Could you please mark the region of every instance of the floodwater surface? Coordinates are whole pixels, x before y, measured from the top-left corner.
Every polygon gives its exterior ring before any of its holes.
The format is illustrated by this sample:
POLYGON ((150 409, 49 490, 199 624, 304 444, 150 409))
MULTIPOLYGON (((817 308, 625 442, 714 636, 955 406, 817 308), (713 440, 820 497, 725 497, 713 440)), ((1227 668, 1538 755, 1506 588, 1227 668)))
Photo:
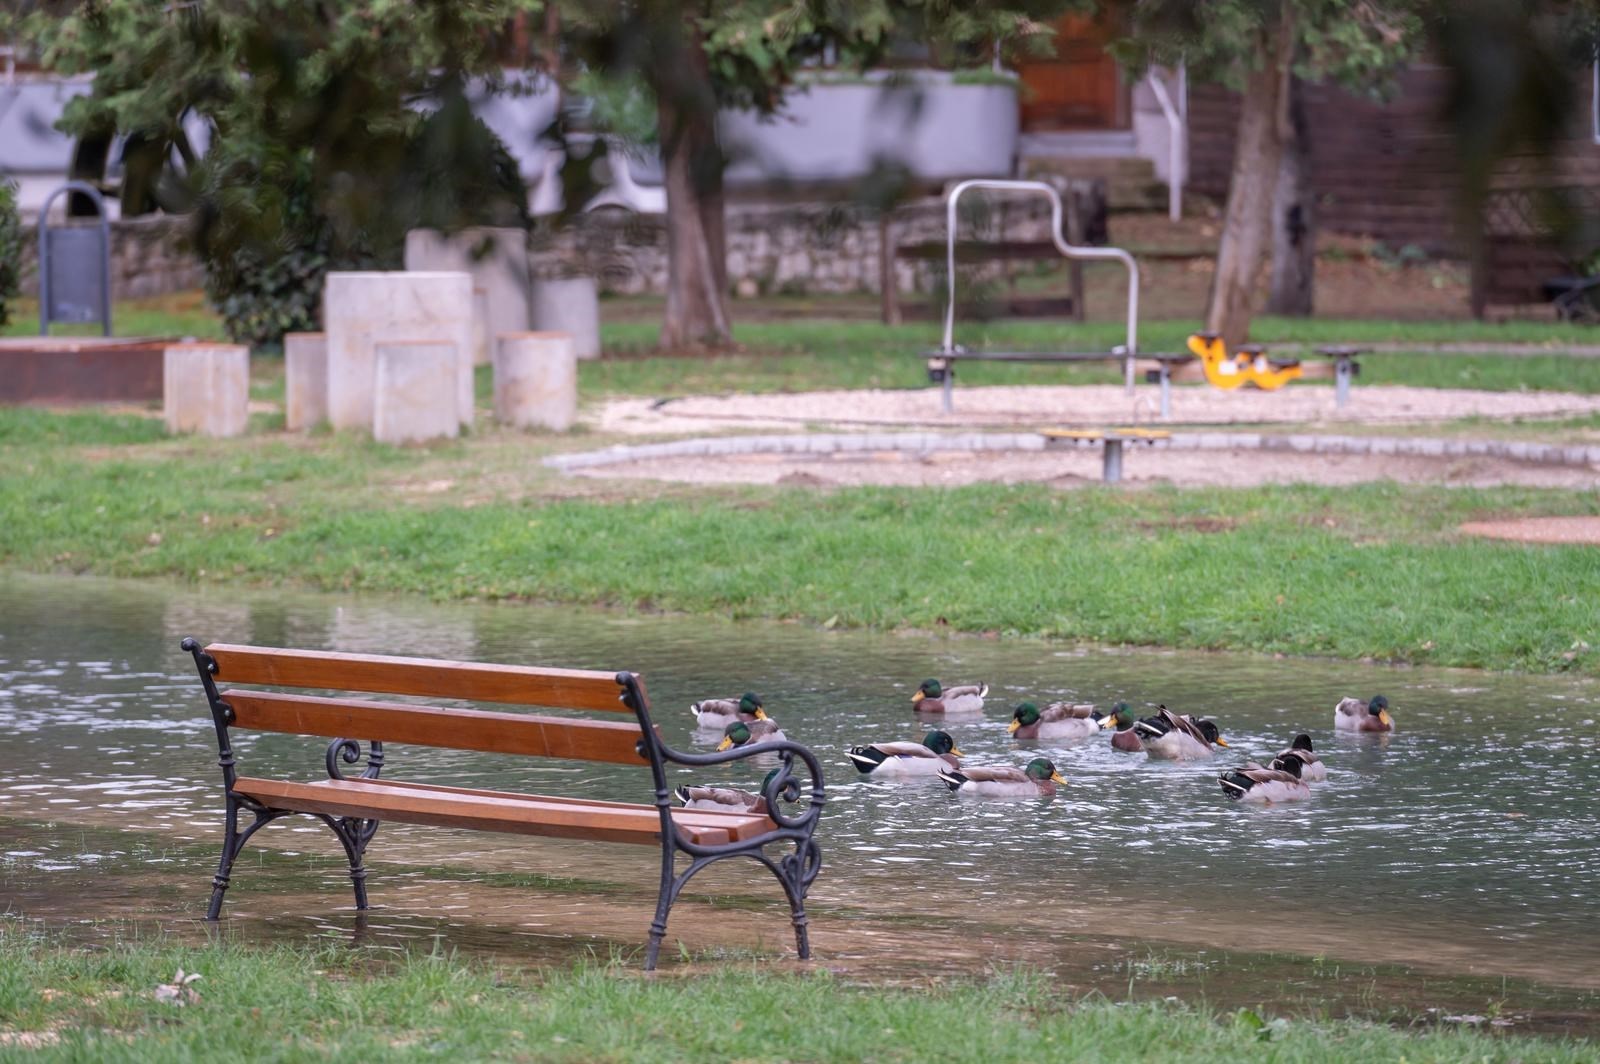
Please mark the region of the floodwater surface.
MULTIPOLYGON (((1072 936, 1126 937, 1199 949, 1296 953, 1592 988, 1600 984, 1600 800, 1594 789, 1600 682, 1582 678, 1518 676, 1235 655, 1075 648, 1042 641, 824 631, 808 627, 509 605, 460 605, 0 575, 0 908, 58 922, 107 916, 189 920, 203 909, 223 806, 210 716, 180 638, 641 672, 668 743, 703 750, 716 738, 694 733, 690 701, 757 690, 791 739, 810 745, 823 762, 829 798, 819 833, 825 863, 811 900, 819 955, 953 955, 972 965, 1042 960, 1072 936), (923 736, 909 696, 928 677, 992 686, 986 713, 946 725, 972 764, 1018 764, 1047 755, 1070 782, 1055 799, 978 801, 957 798, 935 779, 897 785, 861 778, 844 757, 851 744, 923 736), (1217 719, 1231 747, 1209 763, 1161 763, 1112 751, 1103 736, 1078 744, 1016 742, 1005 731, 1011 705, 1023 699, 1160 704, 1217 719), (1225 800, 1215 774, 1247 757, 1267 759, 1301 730, 1311 734, 1331 773, 1306 803, 1257 809, 1225 800), (1334 735, 1331 708, 1341 695, 1387 695, 1398 729, 1387 737, 1334 735)), ((372 845, 369 887, 386 935, 425 941, 485 922, 526 936, 642 939, 653 893, 655 856, 646 850, 385 825, 372 845), (616 888, 625 912, 615 919, 560 893, 599 883, 616 888), (542 900, 525 905, 496 884, 528 886, 542 900)), ((302 934, 348 924, 350 900, 331 835, 309 818, 290 818, 259 833, 236 873, 228 911, 302 934)), ((391 746, 385 777, 637 801, 649 799, 648 772, 626 767, 391 746)), ((322 775, 323 740, 241 734, 236 741, 243 774, 322 775)), ((702 891, 767 902, 728 919, 759 922, 765 944, 784 944, 788 929, 775 884, 753 867, 713 870, 702 891)), ((737 947, 745 933, 694 941, 721 918, 676 912, 673 925, 692 945, 737 947)), ((767 767, 745 761, 683 778, 754 787, 767 767)))

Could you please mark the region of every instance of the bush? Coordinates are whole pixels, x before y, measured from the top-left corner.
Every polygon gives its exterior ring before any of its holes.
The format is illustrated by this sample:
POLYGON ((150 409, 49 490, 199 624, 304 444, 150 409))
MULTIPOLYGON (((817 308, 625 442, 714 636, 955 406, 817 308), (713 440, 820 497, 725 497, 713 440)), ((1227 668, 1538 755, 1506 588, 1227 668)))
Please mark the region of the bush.
POLYGON ((16 184, 8 178, 0 177, 0 326, 7 324, 10 319, 9 303, 17 296, 20 287, 20 265, 23 237, 16 201, 16 184))
POLYGON ((214 145, 202 168, 194 242, 205 264, 207 297, 222 317, 227 335, 238 343, 278 344, 285 332, 321 329, 321 295, 328 270, 400 269, 406 230, 422 227, 452 230, 479 225, 529 227, 525 193, 515 161, 501 140, 466 108, 447 104, 429 117, 417 116, 411 130, 379 142, 367 173, 321 169, 310 153, 269 145, 254 149, 214 145))

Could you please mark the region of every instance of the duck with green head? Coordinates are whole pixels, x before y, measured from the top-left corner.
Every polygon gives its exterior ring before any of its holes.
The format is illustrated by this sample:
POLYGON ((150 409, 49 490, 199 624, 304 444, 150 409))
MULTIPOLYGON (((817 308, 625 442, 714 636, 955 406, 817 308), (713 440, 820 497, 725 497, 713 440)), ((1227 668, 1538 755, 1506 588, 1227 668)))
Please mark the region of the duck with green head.
POLYGON ((1135 727, 1148 755, 1155 759, 1184 760, 1207 759, 1212 756, 1212 746, 1227 747, 1216 724, 1212 721, 1172 713, 1164 705, 1158 707, 1157 714, 1137 721, 1135 727))
POLYGON ((1301 778, 1301 762, 1295 758, 1277 758, 1269 768, 1251 760, 1243 767, 1219 775, 1219 783, 1227 797, 1236 801, 1267 804, 1303 800, 1310 796, 1310 789, 1301 778))
POLYGON ((1023 702, 1016 706, 1008 730, 1013 737, 1023 740, 1050 739, 1076 740, 1090 737, 1100 731, 1103 715, 1091 705, 1060 702, 1050 704, 1041 710, 1033 702, 1023 702))
POLYGON ((725 727, 723 738, 715 750, 722 752, 734 747, 741 747, 747 745, 786 741, 786 736, 774 721, 769 719, 749 722, 735 721, 725 727))
POLYGON ((1357 698, 1346 697, 1336 705, 1334 730, 1360 732, 1385 733, 1393 731, 1394 723, 1388 712, 1388 700, 1382 695, 1377 695, 1365 702, 1357 698))
POLYGON ((1058 785, 1065 785, 1067 781, 1059 774, 1052 762, 1044 758, 1035 758, 1023 768, 1004 766, 975 767, 941 771, 938 776, 957 795, 985 797, 1014 797, 1055 796, 1058 785))
POLYGON ((1302 733, 1293 739, 1290 747, 1278 755, 1277 761, 1295 760, 1300 767, 1299 777, 1307 782, 1317 782, 1325 780, 1327 776, 1327 770, 1325 765, 1313 749, 1311 737, 1302 733))
POLYGON ((1136 728, 1137 720, 1129 704, 1125 702, 1118 702, 1112 708, 1112 713, 1100 721, 1101 728, 1115 728, 1111 741, 1111 747, 1119 751, 1133 753, 1144 752, 1145 747, 1136 728))
POLYGON ((941 771, 960 768, 958 758, 963 756, 950 735, 942 730, 935 730, 928 733, 921 742, 893 741, 854 747, 849 751, 849 758, 861 774, 876 777, 894 778, 935 775, 941 771))
POLYGON ((754 721, 771 719, 765 713, 763 699, 753 692, 747 692, 738 699, 706 699, 691 704, 690 708, 696 719, 697 728, 724 730, 728 724, 738 720, 748 724, 754 721))
POLYGON ((734 788, 698 786, 679 786, 673 793, 686 809, 765 815, 769 807, 763 794, 775 776, 781 771, 781 767, 770 771, 760 785, 757 793, 734 788))
POLYGON ((944 688, 937 679, 930 678, 921 683, 911 700, 918 713, 951 715, 978 713, 982 711, 985 698, 990 690, 986 684, 964 685, 944 688))

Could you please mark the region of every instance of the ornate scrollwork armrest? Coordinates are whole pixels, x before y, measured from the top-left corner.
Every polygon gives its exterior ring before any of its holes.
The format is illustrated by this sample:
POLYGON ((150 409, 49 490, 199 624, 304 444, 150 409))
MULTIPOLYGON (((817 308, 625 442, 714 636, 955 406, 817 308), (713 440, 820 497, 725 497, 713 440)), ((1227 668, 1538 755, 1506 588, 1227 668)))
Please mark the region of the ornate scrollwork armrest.
MULTIPOLYGON (((326 755, 326 767, 330 779, 341 780, 347 779, 339 764, 340 760, 349 765, 357 764, 361 759, 361 741, 353 739, 336 737, 329 745, 326 755)), ((384 763, 383 743, 374 739, 369 745, 366 768, 362 771, 360 779, 379 779, 384 763)))
POLYGON ((805 746, 785 740, 774 742, 753 743, 710 754, 694 754, 677 751, 663 744, 659 745, 662 755, 667 761, 692 766, 719 764, 760 754, 775 755, 779 762, 779 769, 762 785, 761 792, 767 804, 768 816, 782 829, 809 832, 814 828, 825 800, 821 767, 814 754, 805 746), (796 759, 803 763, 806 775, 810 778, 810 800, 805 809, 793 816, 783 811, 780 800, 791 803, 800 801, 803 793, 801 781, 794 773, 796 759))

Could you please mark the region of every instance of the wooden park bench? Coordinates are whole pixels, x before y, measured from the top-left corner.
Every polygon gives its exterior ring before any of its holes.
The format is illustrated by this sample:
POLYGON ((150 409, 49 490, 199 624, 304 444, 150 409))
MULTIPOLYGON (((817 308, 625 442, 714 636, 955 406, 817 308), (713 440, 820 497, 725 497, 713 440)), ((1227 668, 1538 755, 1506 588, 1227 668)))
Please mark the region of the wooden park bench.
POLYGON ((1151 445, 1171 438, 1171 433, 1161 430, 1143 429, 1134 427, 1105 429, 1046 429, 1041 432, 1047 450, 1096 444, 1101 444, 1103 459, 1103 480, 1108 483, 1115 483, 1121 480, 1124 443, 1130 442, 1151 445))
POLYGON ((660 846, 662 858, 657 910, 650 928, 645 968, 654 969, 672 905, 689 880, 708 864, 739 855, 755 859, 777 877, 788 900, 800 958, 810 957, 804 897, 820 869, 820 849, 812 837, 825 798, 820 766, 808 748, 787 741, 750 744, 719 753, 688 755, 667 747, 653 724, 642 680, 632 672, 583 671, 220 644, 203 647, 190 637, 181 646, 194 657, 215 725, 225 791, 225 841, 206 918, 217 920, 236 858, 254 832, 280 817, 302 813, 322 821, 340 841, 348 860, 357 909, 368 908, 363 856, 383 821, 551 837, 660 846), (503 792, 384 778, 385 743, 407 744, 408 761, 425 747, 606 762, 650 768, 653 800, 639 805, 556 795, 503 792), (775 756, 780 768, 763 785, 767 814, 673 809, 666 765, 710 766, 760 753, 775 756), (231 735, 236 729, 328 737, 324 779, 240 776, 231 735), (302 689, 396 695, 630 714, 626 721, 454 708, 307 693, 302 689), (782 805, 801 801, 802 783, 794 774, 797 759, 809 778, 809 803, 791 814, 782 805), (360 763, 362 742, 367 743, 367 764, 359 776, 345 776, 340 766, 360 763), (768 855, 765 847, 790 844, 793 852, 768 855), (299 689, 288 693, 253 688, 264 686, 299 689), (241 812, 254 818, 241 829, 241 812))

